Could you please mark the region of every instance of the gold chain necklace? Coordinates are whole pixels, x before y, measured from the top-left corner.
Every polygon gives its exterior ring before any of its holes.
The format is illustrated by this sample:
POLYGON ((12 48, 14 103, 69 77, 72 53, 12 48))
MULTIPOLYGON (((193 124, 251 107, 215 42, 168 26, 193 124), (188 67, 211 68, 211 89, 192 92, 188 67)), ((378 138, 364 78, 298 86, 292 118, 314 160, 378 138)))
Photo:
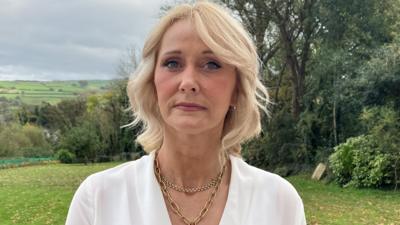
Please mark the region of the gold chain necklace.
POLYGON ((211 187, 215 187, 217 184, 218 178, 222 172, 222 170, 220 173, 208 183, 199 187, 189 187, 179 186, 175 184, 168 180, 165 176, 161 175, 161 180, 165 183, 167 187, 175 190, 179 192, 190 193, 201 192, 210 189, 211 187))
POLYGON ((158 151, 155 152, 154 165, 154 171, 158 182, 164 195, 167 199, 171 207, 173 212, 187 225, 196 225, 204 218, 212 204, 215 198, 221 182, 226 167, 226 163, 227 161, 226 159, 223 167, 217 178, 217 182, 215 187, 199 214, 195 219, 191 220, 190 220, 185 216, 182 213, 182 211, 178 204, 174 201, 170 193, 166 184, 161 178, 162 176, 157 157, 158 155, 158 151))

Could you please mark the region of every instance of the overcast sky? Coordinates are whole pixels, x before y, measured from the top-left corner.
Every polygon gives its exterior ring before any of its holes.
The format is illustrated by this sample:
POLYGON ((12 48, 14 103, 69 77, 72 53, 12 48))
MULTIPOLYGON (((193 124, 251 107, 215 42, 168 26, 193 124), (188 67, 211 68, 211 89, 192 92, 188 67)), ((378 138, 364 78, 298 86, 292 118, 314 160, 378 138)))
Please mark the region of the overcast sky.
POLYGON ((144 39, 151 28, 157 21, 162 0, 0 0, 0 80, 59 80, 82 79, 111 79, 115 77, 116 68, 121 57, 126 53, 126 49, 133 45, 139 48, 143 45, 144 39))

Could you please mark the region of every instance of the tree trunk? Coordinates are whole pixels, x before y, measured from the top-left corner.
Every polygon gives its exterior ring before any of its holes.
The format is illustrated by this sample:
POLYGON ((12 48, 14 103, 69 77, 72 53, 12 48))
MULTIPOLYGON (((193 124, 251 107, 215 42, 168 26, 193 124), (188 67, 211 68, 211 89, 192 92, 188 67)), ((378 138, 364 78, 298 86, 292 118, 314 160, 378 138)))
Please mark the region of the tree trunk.
POLYGON ((279 74, 279 77, 277 87, 275 91, 275 98, 274 103, 277 103, 278 102, 278 98, 280 87, 282 82, 283 76, 286 66, 286 63, 282 68, 279 74))
POLYGON ((336 113, 336 100, 334 100, 333 107, 333 130, 334 140, 334 144, 335 146, 338 145, 337 132, 337 128, 336 113))
POLYGON ((395 185, 394 190, 397 191, 398 183, 399 181, 398 179, 397 168, 398 170, 397 166, 399 157, 400 156, 396 157, 395 161, 394 170, 395 177, 394 178, 395 185))

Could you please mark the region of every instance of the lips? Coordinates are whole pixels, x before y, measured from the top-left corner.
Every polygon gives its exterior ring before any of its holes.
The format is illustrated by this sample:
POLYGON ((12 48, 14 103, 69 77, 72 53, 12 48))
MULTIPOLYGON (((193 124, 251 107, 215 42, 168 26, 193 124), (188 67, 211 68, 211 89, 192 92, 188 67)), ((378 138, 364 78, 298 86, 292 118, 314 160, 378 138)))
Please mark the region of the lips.
POLYGON ((185 102, 179 102, 181 103, 177 103, 174 107, 180 109, 184 111, 197 111, 206 110, 207 108, 201 105, 193 103, 185 102))

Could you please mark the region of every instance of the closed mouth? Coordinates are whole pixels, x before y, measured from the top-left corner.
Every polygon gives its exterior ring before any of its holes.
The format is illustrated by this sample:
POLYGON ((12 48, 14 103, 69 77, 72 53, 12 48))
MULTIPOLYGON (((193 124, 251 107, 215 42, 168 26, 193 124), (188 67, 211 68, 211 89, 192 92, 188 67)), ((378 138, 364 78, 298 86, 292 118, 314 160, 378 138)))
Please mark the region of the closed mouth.
POLYGON ((207 108, 203 106, 198 104, 185 102, 182 102, 177 104, 173 107, 177 108, 190 111, 199 110, 206 110, 207 108))

